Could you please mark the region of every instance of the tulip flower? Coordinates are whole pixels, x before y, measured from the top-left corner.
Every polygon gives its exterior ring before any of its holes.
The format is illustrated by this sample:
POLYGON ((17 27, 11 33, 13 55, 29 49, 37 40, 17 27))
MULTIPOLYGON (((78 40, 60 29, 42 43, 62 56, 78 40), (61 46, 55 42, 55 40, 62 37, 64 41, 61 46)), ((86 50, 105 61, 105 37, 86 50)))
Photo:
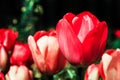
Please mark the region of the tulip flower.
POLYGON ((99 80, 99 75, 100 77, 99 70, 99 65, 98 65, 93 64, 89 65, 86 71, 85 75, 84 80, 99 80))
POLYGON ((100 68, 102 78, 104 79, 102 80, 120 80, 120 49, 112 50, 114 49, 110 50, 107 50, 103 56, 102 57, 101 63, 102 65, 101 70, 100 68))
POLYGON ((42 73, 47 74, 52 74, 56 73, 60 71, 65 67, 66 61, 66 60, 62 54, 59 47, 58 41, 56 37, 56 32, 55 30, 51 30, 47 32, 45 31, 39 31, 35 33, 34 38, 33 36, 29 36, 28 38, 28 42, 30 49, 32 53, 33 59, 38 68, 42 73))
POLYGON ((10 58, 10 61, 12 65, 24 65, 28 66, 32 64, 33 63, 32 56, 31 52, 27 43, 17 42, 16 42, 14 46, 14 48, 12 54, 10 58))
POLYGON ((116 29, 114 33, 115 37, 120 38, 120 30, 118 29, 117 31, 116 29))
POLYGON ((0 80, 5 80, 4 74, 1 72, 0 73, 0 80))
POLYGON ((6 29, 2 28, 1 30, 0 28, 0 44, 4 45, 5 49, 6 47, 7 52, 11 49, 15 42, 18 35, 18 32, 14 32, 14 31, 10 29, 6 29))
POLYGON ((0 45, 0 71, 4 71, 3 72, 7 70, 8 69, 6 69, 9 63, 8 59, 9 61, 8 56, 8 55, 4 47, 2 46, 4 45, 0 45))
POLYGON ((33 75, 32 71, 27 68, 27 67, 22 65, 20 66, 14 66, 16 65, 12 66, 11 65, 10 69, 6 75, 5 74, 6 80, 33 80, 33 75))
POLYGON ((88 65, 94 62, 101 57, 104 51, 106 44, 107 37, 108 33, 108 29, 107 25, 105 21, 100 22, 93 14, 87 11, 86 11, 77 15, 77 16, 72 13, 68 13, 64 15, 62 19, 60 20, 59 21, 56 26, 56 29, 58 40, 60 47, 61 50, 63 54, 68 61, 69 62, 74 65, 88 65))

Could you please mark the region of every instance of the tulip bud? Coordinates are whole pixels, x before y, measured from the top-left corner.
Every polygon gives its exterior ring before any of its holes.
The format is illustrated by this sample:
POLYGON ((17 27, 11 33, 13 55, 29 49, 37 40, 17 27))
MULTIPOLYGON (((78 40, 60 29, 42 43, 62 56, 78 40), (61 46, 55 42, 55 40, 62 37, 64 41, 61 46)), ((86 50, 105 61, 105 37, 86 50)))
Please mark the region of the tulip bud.
POLYGON ((42 73, 49 74, 57 73, 58 72, 64 68, 66 63, 66 60, 62 54, 59 47, 58 41, 56 37, 56 33, 55 30, 52 30, 48 32, 44 31, 38 31, 34 36, 33 38, 33 36, 29 36, 28 38, 28 42, 30 49, 32 53, 33 59, 38 68, 42 73))
POLYGON ((6 80, 33 80, 33 74, 31 70, 29 70, 26 66, 20 65, 22 66, 11 66, 9 71, 8 72, 5 77, 6 77, 6 80))
POLYGON ((99 70, 98 65, 93 64, 89 66, 86 71, 84 80, 99 80, 99 70))
POLYGON ((14 46, 13 53, 12 51, 12 56, 10 57, 10 61, 12 65, 24 65, 28 66, 32 64, 33 63, 32 56, 31 52, 27 43, 25 44, 26 43, 16 42, 14 46))

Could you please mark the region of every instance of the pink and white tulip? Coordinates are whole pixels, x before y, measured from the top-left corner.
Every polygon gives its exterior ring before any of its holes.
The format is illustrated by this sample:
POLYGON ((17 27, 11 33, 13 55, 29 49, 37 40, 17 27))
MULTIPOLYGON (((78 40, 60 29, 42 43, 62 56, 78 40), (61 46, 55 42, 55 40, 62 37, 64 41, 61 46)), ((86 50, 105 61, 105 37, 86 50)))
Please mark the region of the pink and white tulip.
POLYGON ((63 55, 59 47, 58 41, 56 36, 56 32, 55 30, 51 30, 47 32, 45 31, 39 31, 35 33, 34 38, 33 36, 29 36, 28 38, 28 42, 30 49, 32 53, 33 59, 38 68, 42 73, 47 74, 52 74, 57 73, 62 70, 65 66, 66 64, 66 60, 63 55))

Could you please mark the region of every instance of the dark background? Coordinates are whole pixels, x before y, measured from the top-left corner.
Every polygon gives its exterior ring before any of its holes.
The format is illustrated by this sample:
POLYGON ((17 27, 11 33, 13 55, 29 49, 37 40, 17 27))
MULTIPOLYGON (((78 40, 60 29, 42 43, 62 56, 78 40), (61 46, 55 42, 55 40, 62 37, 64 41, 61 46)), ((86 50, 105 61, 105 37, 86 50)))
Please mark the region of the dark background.
MULTIPOLYGON (((101 21, 105 20, 108 24, 111 29, 116 29, 120 28, 120 0, 40 0, 38 4, 39 4, 43 7, 44 13, 38 22, 37 25, 42 26, 44 26, 46 28, 53 26, 55 27, 56 23, 57 25, 58 20, 62 18, 64 14, 68 13, 66 12, 71 12, 75 14, 79 14, 80 12, 88 10, 90 11, 99 18, 100 22, 101 21)), ((0 0, 0 27, 5 27, 9 24, 10 24, 12 19, 15 18, 17 18, 19 20, 21 16, 21 8, 23 3, 22 1, 24 0, 0 0)))

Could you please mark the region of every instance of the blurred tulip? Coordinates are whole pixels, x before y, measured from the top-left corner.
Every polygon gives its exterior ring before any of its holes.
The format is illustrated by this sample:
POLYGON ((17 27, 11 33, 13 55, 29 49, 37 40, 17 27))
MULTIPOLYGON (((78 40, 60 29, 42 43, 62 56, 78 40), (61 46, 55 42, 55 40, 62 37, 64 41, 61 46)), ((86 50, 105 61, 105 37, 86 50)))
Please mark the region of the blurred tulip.
POLYGON ((99 80, 99 75, 100 77, 99 70, 99 65, 91 64, 87 69, 85 75, 84 80, 99 80))
POLYGON ((57 41, 56 35, 56 31, 54 30, 52 30, 48 32, 44 31, 38 31, 34 36, 33 38, 33 36, 29 36, 28 39, 28 43, 32 53, 33 59, 35 63, 41 72, 47 74, 51 74, 56 73, 63 69, 65 67, 66 61, 59 48, 58 39, 57 41))
POLYGON ((5 80, 4 74, 1 72, 0 73, 0 80, 5 80))
POLYGON ((10 49, 11 49, 15 42, 18 35, 18 32, 14 32, 14 31, 10 29, 6 29, 2 28, 1 30, 0 28, 0 44, 4 45, 4 46, 8 52, 10 49))
POLYGON ((105 21, 100 22, 92 13, 86 11, 81 13, 76 16, 74 14, 70 13, 65 14, 63 18, 60 20, 59 21, 56 27, 56 29, 58 40, 60 47, 61 50, 66 59, 72 64, 75 65, 86 65, 90 64, 95 61, 101 57, 104 51, 105 45, 106 47, 106 42, 108 33, 108 29, 107 25, 105 21))
POLYGON ((5 75, 6 79, 7 80, 33 80, 33 74, 31 70, 29 70, 26 66, 20 65, 22 66, 11 66, 9 72, 5 75))
POLYGON ((2 45, 0 45, 0 71, 4 71, 3 72, 5 71, 7 67, 9 62, 8 55, 6 51, 2 45))
POLYGON ((117 38, 120 38, 120 30, 115 30, 115 32, 114 33, 117 38))
POLYGON ((14 46, 13 52, 11 57, 10 58, 10 63, 13 65, 24 65, 28 66, 32 64, 33 63, 32 56, 31 52, 27 43, 16 42, 14 46))
POLYGON ((102 62, 102 68, 100 69, 103 80, 120 80, 120 49, 115 49, 117 50, 107 50, 106 52, 102 57, 101 64, 102 62))

